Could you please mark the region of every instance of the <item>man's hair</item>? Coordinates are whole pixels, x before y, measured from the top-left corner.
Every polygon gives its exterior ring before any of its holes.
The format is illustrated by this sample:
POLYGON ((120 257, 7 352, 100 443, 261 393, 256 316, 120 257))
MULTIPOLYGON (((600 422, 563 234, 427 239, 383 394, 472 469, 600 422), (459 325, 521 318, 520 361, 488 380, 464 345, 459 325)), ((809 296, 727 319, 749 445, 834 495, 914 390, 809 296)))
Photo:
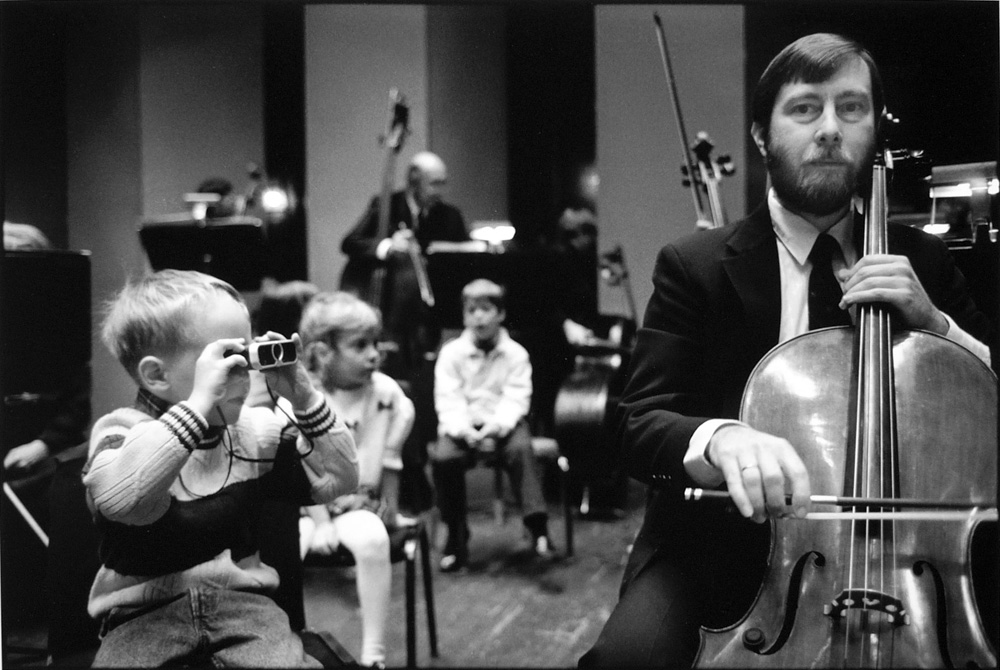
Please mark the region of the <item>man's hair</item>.
POLYGON ((167 355, 177 352, 194 340, 192 331, 197 321, 198 311, 208 300, 221 294, 227 295, 245 307, 242 297, 229 283, 199 272, 169 269, 150 274, 136 281, 130 281, 106 304, 102 332, 102 341, 133 378, 138 380, 138 364, 146 354, 167 355))
POLYGON ((859 59, 867 65, 870 72, 873 109, 877 126, 881 116, 883 105, 883 92, 882 81, 876 64, 870 53, 856 41, 832 33, 817 33, 802 37, 785 47, 768 65, 754 89, 751 106, 752 119, 763 131, 765 139, 769 138, 771 116, 780 89, 786 84, 794 82, 817 83, 827 80, 852 59, 859 59))
POLYGON ((470 302, 477 301, 488 301, 501 311, 505 310, 506 292, 503 287, 487 279, 481 279, 474 280, 466 285, 462 291, 462 303, 464 309, 470 302))
POLYGON ((331 340, 334 345, 344 333, 370 329, 381 330, 381 318, 378 310, 351 293, 339 292, 323 292, 316 295, 305 305, 299 327, 299 334, 305 346, 320 340, 331 340))
POLYGON ((427 151, 421 151, 414 155, 409 162, 407 170, 407 182, 410 187, 416 186, 424 175, 433 170, 441 170, 445 169, 445 165, 442 159, 434 153, 427 151))

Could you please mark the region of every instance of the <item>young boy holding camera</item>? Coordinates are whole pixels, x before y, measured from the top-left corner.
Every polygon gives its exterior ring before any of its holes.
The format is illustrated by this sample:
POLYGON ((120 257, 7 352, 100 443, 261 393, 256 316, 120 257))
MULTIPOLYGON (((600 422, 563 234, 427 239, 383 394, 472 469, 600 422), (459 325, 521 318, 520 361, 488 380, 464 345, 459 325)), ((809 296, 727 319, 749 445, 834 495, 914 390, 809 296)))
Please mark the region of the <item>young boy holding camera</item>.
POLYGON ((479 278, 464 286, 462 294, 464 332, 441 348, 436 364, 434 397, 439 423, 439 438, 431 452, 438 506, 442 519, 448 527, 448 540, 439 566, 443 572, 454 572, 463 569, 468 561, 468 535, 466 504, 465 470, 475 462, 477 456, 497 458, 508 473, 522 503, 524 524, 532 537, 532 549, 541 557, 550 557, 552 550, 547 528, 547 511, 527 420, 532 394, 532 366, 527 351, 511 337, 502 325, 506 317, 504 288, 491 281, 479 278))
POLYGON ((403 521, 398 515, 398 498, 403 444, 414 425, 414 405, 395 380, 377 370, 380 360, 377 345, 381 329, 379 314, 366 303, 349 293, 320 293, 306 305, 299 328, 303 340, 307 366, 325 393, 327 401, 354 433, 358 452, 360 485, 358 492, 337 498, 332 504, 308 507, 300 526, 305 550, 328 555, 342 546, 354 555, 363 633, 360 660, 363 667, 385 667, 384 633, 388 616, 391 591, 391 570, 388 531, 403 521))
POLYGON ((240 294, 227 283, 198 272, 164 270, 127 285, 110 304, 103 327, 103 340, 139 386, 135 405, 105 414, 93 427, 84 481, 101 539, 101 566, 92 588, 88 610, 93 617, 103 617, 102 643, 93 665, 100 667, 206 663, 261 667, 318 666, 318 662, 307 656, 283 612, 267 594, 279 584, 276 571, 258 559, 257 519, 263 498, 280 496, 307 504, 330 501, 355 489, 358 479, 356 450, 349 430, 337 419, 297 358, 302 346, 296 335, 288 342, 272 331, 252 342, 249 314, 240 294), (245 408, 249 365, 262 368, 270 390, 291 402, 295 420, 265 408, 245 408))

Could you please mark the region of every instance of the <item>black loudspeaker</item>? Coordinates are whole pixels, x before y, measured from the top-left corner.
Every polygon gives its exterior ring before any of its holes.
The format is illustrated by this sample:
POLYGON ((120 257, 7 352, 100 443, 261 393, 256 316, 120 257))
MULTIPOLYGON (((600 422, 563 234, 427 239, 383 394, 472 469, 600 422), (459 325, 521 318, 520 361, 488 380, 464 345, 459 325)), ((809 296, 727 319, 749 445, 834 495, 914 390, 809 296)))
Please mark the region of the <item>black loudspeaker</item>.
POLYGON ((17 402, 11 395, 21 395, 25 401, 34 396, 46 397, 60 393, 64 389, 68 377, 91 360, 91 288, 89 252, 51 251, 5 251, 0 296, 0 321, 3 332, 2 350, 0 354, 3 393, 8 407, 17 402))
MULTIPOLYGON (((89 253, 61 251, 4 251, 0 297, 0 385, 3 401, 3 452, 37 438, 47 429, 74 443, 82 441, 89 419, 89 364, 91 352, 91 290, 89 253)), ((3 614, 5 627, 44 616, 47 552, 27 521, 4 496, 0 505, 0 524, 2 531, 3 614)), ((49 529, 49 491, 55 464, 50 460, 27 472, 3 472, 4 480, 39 525, 44 529, 49 529)), ((67 447, 67 443, 49 445, 58 448, 67 447)))
POLYGON ((258 291, 267 266, 267 249, 264 223, 256 217, 234 216, 216 219, 170 218, 148 219, 141 224, 139 230, 140 239, 153 270, 171 269, 200 271, 228 282, 241 291, 258 291))

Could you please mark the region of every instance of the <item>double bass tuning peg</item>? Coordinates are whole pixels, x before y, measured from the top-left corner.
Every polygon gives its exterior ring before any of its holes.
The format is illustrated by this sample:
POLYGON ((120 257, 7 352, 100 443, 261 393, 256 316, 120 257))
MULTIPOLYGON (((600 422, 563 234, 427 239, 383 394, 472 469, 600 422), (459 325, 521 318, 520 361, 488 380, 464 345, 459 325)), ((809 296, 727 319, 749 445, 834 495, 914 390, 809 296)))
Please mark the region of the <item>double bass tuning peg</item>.
POLYGON ((717 156, 716 163, 722 176, 730 176, 735 173, 735 166, 731 156, 728 154, 717 156))

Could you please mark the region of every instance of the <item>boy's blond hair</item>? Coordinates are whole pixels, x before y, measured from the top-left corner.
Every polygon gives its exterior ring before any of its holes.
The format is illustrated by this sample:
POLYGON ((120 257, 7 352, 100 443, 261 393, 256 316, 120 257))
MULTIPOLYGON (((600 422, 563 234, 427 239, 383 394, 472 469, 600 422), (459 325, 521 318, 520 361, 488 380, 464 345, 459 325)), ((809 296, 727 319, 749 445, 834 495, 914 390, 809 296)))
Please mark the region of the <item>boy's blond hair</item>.
POLYGON ((138 382, 138 364, 145 355, 168 355, 177 352, 193 340, 191 331, 197 316, 196 308, 205 304, 209 298, 222 294, 227 295, 245 307, 243 297, 228 283, 206 274, 194 271, 162 270, 126 284, 116 296, 106 304, 102 332, 102 341, 133 378, 138 382))
POLYGON ((299 334, 305 346, 317 341, 329 339, 335 344, 343 333, 369 329, 381 330, 381 317, 378 310, 354 295, 346 292, 322 292, 313 297, 305 306, 299 326, 299 334))

